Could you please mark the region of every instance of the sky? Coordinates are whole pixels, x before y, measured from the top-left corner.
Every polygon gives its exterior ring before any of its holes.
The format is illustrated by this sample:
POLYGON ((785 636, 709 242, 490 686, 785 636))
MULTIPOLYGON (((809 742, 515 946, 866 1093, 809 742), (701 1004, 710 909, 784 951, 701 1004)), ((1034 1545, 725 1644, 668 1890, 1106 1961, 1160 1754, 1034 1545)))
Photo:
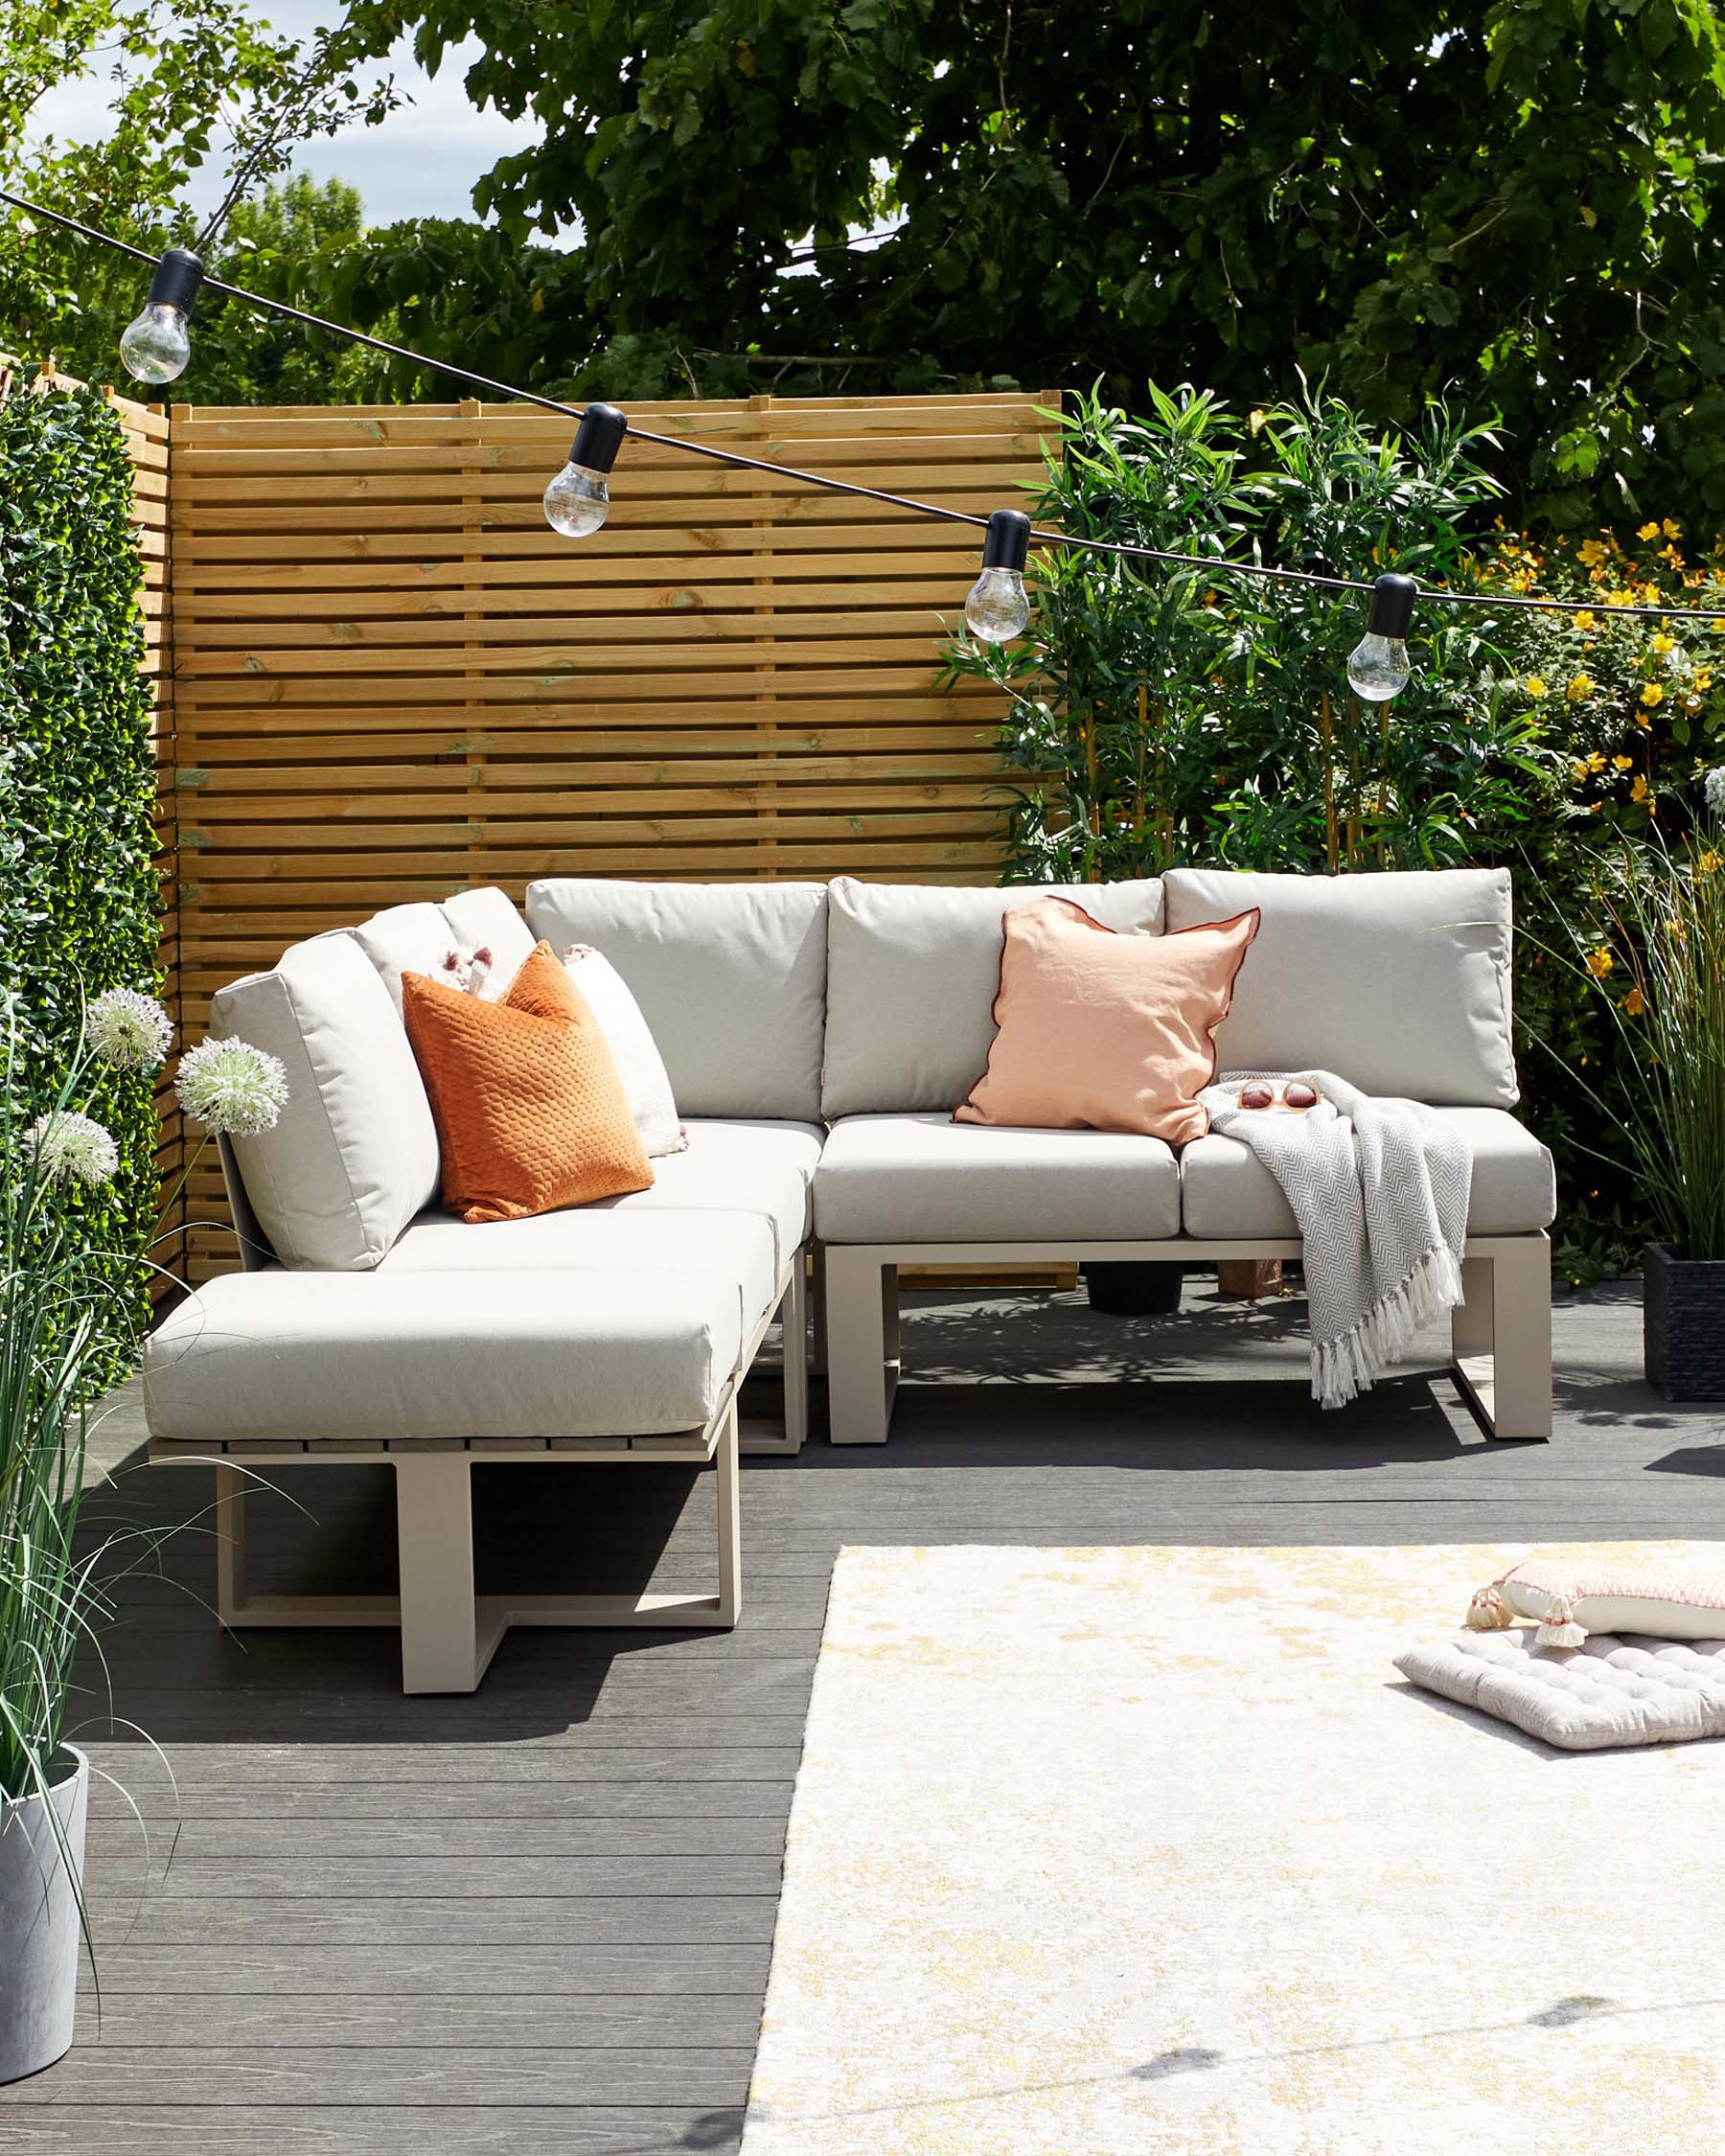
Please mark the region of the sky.
MULTIPOLYGON (((472 41, 446 54, 434 80, 419 68, 405 43, 372 74, 391 73, 411 98, 375 129, 357 126, 332 138, 318 137, 299 151, 293 169, 317 178, 339 177, 358 188, 370 224, 426 216, 472 217, 472 186, 499 157, 539 138, 533 122, 516 123, 468 104, 462 78, 480 48, 472 41)), ((32 132, 75 141, 104 132, 109 90, 101 74, 58 89, 36 107, 32 132)), ((262 0, 254 11, 284 33, 303 39, 339 12, 334 0, 262 0)), ((214 208, 221 193, 219 175, 212 172, 188 190, 195 216, 214 208)))

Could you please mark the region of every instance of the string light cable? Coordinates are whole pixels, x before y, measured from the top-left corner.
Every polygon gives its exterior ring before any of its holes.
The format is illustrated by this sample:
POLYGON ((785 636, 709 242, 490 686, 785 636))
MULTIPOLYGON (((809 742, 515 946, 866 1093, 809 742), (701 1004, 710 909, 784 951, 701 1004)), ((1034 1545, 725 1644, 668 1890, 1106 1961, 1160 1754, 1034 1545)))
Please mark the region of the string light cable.
POLYGON ((152 280, 144 309, 120 338, 122 359, 136 379, 155 387, 176 378, 190 359, 189 317, 198 293, 205 290, 490 393, 578 422, 569 460, 545 490, 546 520, 564 537, 585 538, 602 527, 610 505, 609 477, 627 434, 687 456, 978 530, 984 534, 982 571, 966 601, 966 626, 984 642, 1003 643, 1022 633, 1029 619, 1023 574, 1032 545, 1368 596, 1366 632, 1347 662, 1349 683, 1366 701, 1386 701, 1405 686, 1411 673, 1406 641, 1417 599, 1449 605, 1563 613, 1598 610, 1614 618, 1725 623, 1725 609, 1560 600, 1521 593, 1460 591, 1388 571, 1369 581, 1222 556, 1208 556, 1041 528, 1017 509, 981 515, 632 424, 616 406, 596 401, 584 406, 493 378, 453 361, 434 357, 210 275, 196 255, 177 246, 159 255, 0 187, 0 202, 151 266, 152 280))

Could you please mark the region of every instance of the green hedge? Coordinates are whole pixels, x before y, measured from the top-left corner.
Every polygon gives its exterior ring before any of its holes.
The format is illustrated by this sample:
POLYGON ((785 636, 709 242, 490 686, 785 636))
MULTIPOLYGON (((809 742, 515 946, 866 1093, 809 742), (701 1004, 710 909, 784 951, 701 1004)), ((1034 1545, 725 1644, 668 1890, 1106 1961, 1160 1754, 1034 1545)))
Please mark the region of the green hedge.
MULTIPOLYGON (((80 1033, 82 1000, 115 985, 151 988, 159 978, 150 691, 142 674, 141 558, 132 517, 132 469, 121 423, 97 391, 14 393, 0 409, 0 991, 13 1016, 17 1106, 32 1116, 49 1095, 80 1033)), ((85 1106, 114 1132, 122 1167, 111 1186, 66 1197, 91 1250, 116 1253, 104 1268, 120 1291, 109 1375, 123 1368, 131 1338, 121 1313, 146 1314, 148 1278, 134 1261, 153 1228, 158 1194, 152 1077, 107 1072, 85 1106)))

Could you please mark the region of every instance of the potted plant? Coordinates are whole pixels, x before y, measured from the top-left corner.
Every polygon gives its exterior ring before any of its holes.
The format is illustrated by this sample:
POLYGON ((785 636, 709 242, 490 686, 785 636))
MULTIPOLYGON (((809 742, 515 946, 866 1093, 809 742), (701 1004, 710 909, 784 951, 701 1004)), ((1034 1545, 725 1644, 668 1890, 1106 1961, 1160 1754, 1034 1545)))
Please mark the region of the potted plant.
MULTIPOLYGON (((172 1036, 167 1015, 151 997, 116 988, 90 1003, 76 1055, 48 1103, 30 1102, 12 1013, 0 1105, 0 2084, 38 2071, 60 2057, 72 2041, 80 1939, 90 1939, 81 1871, 91 1762, 69 1739, 75 1659, 111 1612, 112 1559, 128 1535, 80 1540, 88 1415, 117 1333, 136 1332, 133 1306, 115 1283, 114 1253, 89 1250, 73 1229, 77 1191, 105 1184, 119 1165, 117 1142, 104 1125, 74 1106, 100 1064, 141 1071, 160 1066, 172 1036)), ((214 1131, 255 1131, 274 1124, 287 1094, 281 1064, 241 1042, 205 1043, 182 1059, 177 1088, 182 1107, 214 1131)), ((170 1212, 191 1172, 190 1162, 165 1205, 170 1212)))
MULTIPOLYGON (((1596 894, 1598 939, 1577 938, 1576 959, 1607 1008, 1624 1052, 1615 1060, 1629 1100, 1619 1120, 1656 1234, 1644 1259, 1644 1367, 1648 1380, 1671 1401, 1725 1400, 1725 766, 1704 778, 1702 814, 1676 852, 1659 841, 1627 850, 1603 872, 1596 894)), ((1574 1076, 1592 1094, 1583 1070, 1574 1076)))

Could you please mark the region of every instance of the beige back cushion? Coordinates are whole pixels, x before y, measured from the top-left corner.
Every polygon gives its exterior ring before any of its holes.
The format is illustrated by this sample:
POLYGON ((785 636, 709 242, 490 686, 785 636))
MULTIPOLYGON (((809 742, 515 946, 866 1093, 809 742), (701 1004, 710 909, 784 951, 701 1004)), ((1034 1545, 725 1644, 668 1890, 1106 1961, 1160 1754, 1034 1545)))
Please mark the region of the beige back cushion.
POLYGON ((534 946, 534 938, 519 911, 499 888, 461 891, 441 905, 428 902, 403 904, 380 912, 352 931, 382 978, 399 1012, 402 1000, 401 975, 407 970, 440 978, 443 960, 451 948, 469 952, 485 946, 493 952, 493 966, 483 993, 488 1000, 502 997, 534 946))
POLYGON ((1051 893, 1071 899, 1107 927, 1122 932, 1158 933, 1162 924, 1162 888, 1155 879, 1095 885, 932 886, 871 883, 841 876, 829 886, 827 1027, 820 1110, 829 1120, 850 1113, 951 1110, 964 1100, 984 1071, 997 1030, 992 1009, 1000 982, 1005 911, 1051 893))
POLYGON ((603 953, 632 992, 661 1056, 681 1114, 809 1120, 818 1115, 826 981, 826 886, 813 883, 661 883, 568 878, 539 881, 527 888, 529 929, 562 956, 572 942, 587 943, 603 953))
POLYGON ((1371 1093, 1409 1097, 1436 1105, 1510 1106, 1519 1098, 1511 1038, 1511 891, 1507 870, 1367 873, 1335 878, 1175 868, 1163 877, 1168 932, 1260 909, 1260 929, 1239 971, 1230 1013, 1216 1034, 1220 1069, 1232 1070, 1328 1069, 1371 1093))
POLYGON ((409 1220, 434 1197, 439 1183, 439 1147, 430 1107, 401 1021, 383 978, 353 934, 336 931, 289 948, 273 971, 246 977, 218 992, 212 1008, 212 1035, 241 1038, 279 1058, 286 1067, 290 1099, 275 1128, 257 1136, 233 1138, 233 1155, 257 1220, 284 1266, 298 1270, 367 1271, 379 1265, 409 1220))

